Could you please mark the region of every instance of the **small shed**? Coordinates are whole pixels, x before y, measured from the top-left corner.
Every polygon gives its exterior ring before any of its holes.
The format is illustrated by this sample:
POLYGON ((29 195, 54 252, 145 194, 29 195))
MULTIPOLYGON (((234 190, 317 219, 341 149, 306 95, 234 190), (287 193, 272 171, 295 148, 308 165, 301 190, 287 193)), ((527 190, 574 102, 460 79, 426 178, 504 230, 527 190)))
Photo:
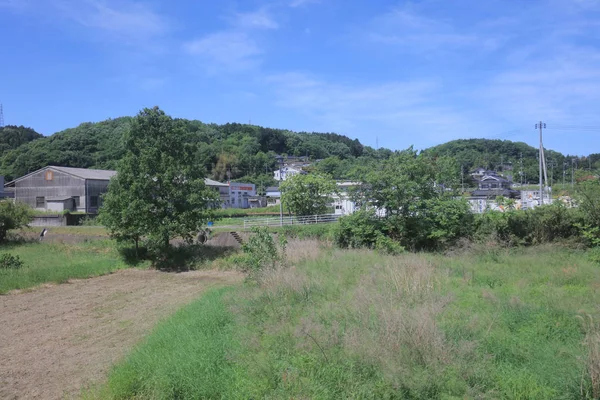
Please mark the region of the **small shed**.
POLYGON ((63 212, 66 211, 72 211, 76 209, 75 200, 73 197, 67 196, 60 196, 56 197, 48 197, 46 200, 46 209, 49 211, 63 212))

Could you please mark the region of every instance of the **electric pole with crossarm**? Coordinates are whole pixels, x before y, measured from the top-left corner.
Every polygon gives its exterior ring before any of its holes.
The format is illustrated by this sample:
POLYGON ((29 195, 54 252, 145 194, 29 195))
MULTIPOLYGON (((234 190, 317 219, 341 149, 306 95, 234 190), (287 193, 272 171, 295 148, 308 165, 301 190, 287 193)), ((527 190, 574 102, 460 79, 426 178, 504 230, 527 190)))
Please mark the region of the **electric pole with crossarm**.
POLYGON ((546 165, 544 154, 542 135, 543 129, 546 129, 546 124, 541 121, 537 124, 535 124, 535 128, 539 130, 539 138, 540 142, 539 147, 539 191, 540 189, 539 198, 539 205, 543 205, 544 196, 543 193, 543 179, 545 179, 547 185, 548 183, 546 165))

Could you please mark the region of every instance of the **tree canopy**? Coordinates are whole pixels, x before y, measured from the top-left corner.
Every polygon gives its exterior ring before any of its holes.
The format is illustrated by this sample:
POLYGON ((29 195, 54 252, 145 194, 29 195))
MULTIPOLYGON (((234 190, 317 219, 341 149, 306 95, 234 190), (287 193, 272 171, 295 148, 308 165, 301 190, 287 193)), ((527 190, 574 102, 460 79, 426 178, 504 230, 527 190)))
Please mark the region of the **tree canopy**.
POLYGON ((298 174, 293 176, 281 183, 282 202, 292 212, 300 216, 325 214, 332 203, 332 197, 337 191, 337 186, 331 176, 316 173, 312 174, 298 174))
POLYGON ((179 236, 190 243, 211 215, 210 208, 217 202, 218 194, 204 185, 205 171, 201 165, 195 162, 198 144, 193 141, 181 121, 174 120, 157 107, 142 110, 131 123, 131 127, 124 137, 125 152, 122 160, 118 163, 116 176, 111 179, 108 193, 104 196, 100 214, 101 221, 106 225, 112 236, 118 239, 138 241, 143 235, 152 248, 163 249, 169 247, 169 240, 179 236))

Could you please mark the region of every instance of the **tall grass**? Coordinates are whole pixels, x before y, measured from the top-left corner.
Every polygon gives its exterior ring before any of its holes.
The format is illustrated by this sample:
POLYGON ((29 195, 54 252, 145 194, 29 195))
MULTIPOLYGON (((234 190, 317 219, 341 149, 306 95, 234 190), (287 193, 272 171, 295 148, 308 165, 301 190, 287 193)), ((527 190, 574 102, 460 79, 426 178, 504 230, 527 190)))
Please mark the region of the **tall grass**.
POLYGON ((254 279, 219 296, 204 297, 193 308, 209 314, 218 309, 222 319, 208 320, 198 312, 180 314, 169 323, 170 331, 158 329, 144 345, 113 371, 107 387, 107 397, 124 397, 181 398, 369 398, 439 399, 466 398, 555 399, 596 398, 600 391, 598 324, 600 295, 600 270, 587 260, 586 253, 552 246, 510 250, 491 246, 472 248, 468 254, 442 255, 405 254, 395 258, 368 251, 342 251, 321 246, 316 242, 289 242, 288 265, 267 269, 254 279), (211 357, 212 369, 174 367, 178 364, 189 365, 204 357, 211 357), (203 382, 218 370, 208 389, 190 386, 189 382, 203 382), (173 333, 177 325, 194 326, 183 334, 173 333), (223 351, 216 354, 208 341, 214 339, 223 351), (208 329, 225 339, 213 338, 203 333, 208 329), (165 345, 151 344, 157 334, 165 345), (164 358, 168 367, 159 366, 164 358), (147 391, 137 390, 143 384, 147 391))
POLYGON ((20 257, 24 263, 24 267, 17 269, 0 269, 0 294, 16 289, 23 289, 50 282, 61 283, 76 278, 84 278, 102 275, 127 267, 121 258, 112 241, 106 240, 101 240, 74 244, 52 243, 32 243, 0 247, 0 253, 9 253, 20 257))

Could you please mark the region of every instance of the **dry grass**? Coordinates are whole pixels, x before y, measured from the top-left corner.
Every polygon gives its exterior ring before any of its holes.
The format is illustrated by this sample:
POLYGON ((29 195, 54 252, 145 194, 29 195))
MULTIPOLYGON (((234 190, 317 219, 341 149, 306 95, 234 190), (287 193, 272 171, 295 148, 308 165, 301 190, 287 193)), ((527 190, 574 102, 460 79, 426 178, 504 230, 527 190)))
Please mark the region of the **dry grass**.
POLYGON ((286 249, 286 259, 288 263, 296 263, 307 260, 315 260, 321 257, 323 253, 324 243, 316 239, 307 239, 303 240, 297 239, 292 239, 288 241, 286 249))
POLYGON ((449 346, 442 331, 435 320, 448 303, 449 298, 440 294, 439 287, 445 276, 437 271, 434 265, 422 257, 409 255, 391 259, 385 266, 375 266, 372 273, 361 278, 355 290, 349 311, 353 317, 359 319, 344 339, 344 347, 350 353, 379 365, 390 376, 411 373, 403 368, 408 365, 418 365, 431 371, 437 371, 449 361, 449 346))

